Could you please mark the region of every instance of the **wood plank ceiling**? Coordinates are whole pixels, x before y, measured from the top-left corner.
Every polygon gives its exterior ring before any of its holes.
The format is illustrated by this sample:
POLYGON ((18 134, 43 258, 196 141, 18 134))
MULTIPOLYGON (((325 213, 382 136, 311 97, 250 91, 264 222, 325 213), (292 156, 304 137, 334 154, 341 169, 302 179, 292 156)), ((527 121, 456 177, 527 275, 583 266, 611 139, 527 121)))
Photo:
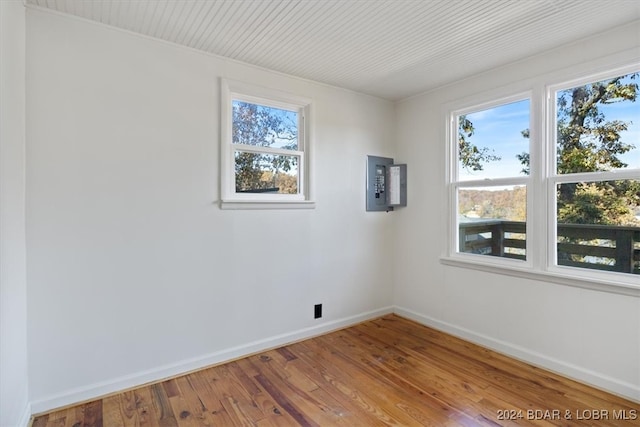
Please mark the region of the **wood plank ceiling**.
POLYGON ((612 28, 640 19, 640 0, 283 0, 26 0, 28 7, 49 9, 273 70, 394 100, 401 99, 612 28))

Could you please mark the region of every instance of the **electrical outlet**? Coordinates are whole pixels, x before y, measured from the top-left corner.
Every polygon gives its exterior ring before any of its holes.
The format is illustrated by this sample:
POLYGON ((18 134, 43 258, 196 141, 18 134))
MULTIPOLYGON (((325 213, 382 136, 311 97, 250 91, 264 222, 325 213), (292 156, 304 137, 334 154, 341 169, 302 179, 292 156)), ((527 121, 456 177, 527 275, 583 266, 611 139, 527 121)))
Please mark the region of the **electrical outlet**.
POLYGON ((317 319, 322 317, 322 304, 315 304, 314 307, 314 319, 317 319))

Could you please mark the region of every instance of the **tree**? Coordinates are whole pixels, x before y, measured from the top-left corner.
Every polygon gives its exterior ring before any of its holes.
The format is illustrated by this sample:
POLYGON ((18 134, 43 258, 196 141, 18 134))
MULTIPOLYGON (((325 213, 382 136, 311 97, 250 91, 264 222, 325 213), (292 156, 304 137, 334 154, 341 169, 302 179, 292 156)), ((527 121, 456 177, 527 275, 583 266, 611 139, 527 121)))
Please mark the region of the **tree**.
POLYGON ((526 187, 522 186, 516 186, 510 189, 505 189, 493 191, 481 189, 461 189, 458 194, 458 200, 459 212, 464 215, 471 212, 481 218, 486 218, 503 219, 511 221, 526 221, 526 187))
POLYGON ((637 184, 630 181, 605 181, 607 182, 567 184, 561 184, 559 189, 558 208, 558 222, 572 224, 598 224, 621 225, 638 225, 635 215, 634 208, 638 205, 640 192, 637 184), (562 199, 563 192, 571 194, 571 200, 562 199), (570 189, 566 190, 567 185, 570 189))
MULTIPOLYGON (((626 167, 620 156, 634 149, 634 145, 622 140, 622 133, 628 129, 631 123, 618 120, 607 120, 601 109, 603 105, 626 101, 636 102, 638 94, 637 73, 578 87, 559 92, 557 102, 557 172, 561 174, 604 171, 626 167)), ((558 223, 569 223, 625 225, 638 225, 634 212, 640 204, 640 185, 639 181, 621 180, 589 183, 565 183, 558 187, 558 223)), ((499 160, 485 149, 479 149, 467 140, 474 132, 473 124, 464 116, 459 117, 459 159, 464 166, 476 170, 482 170, 482 162, 499 160)), ((522 173, 530 174, 530 157, 528 152, 516 155, 523 167, 522 173)), ((522 136, 529 139, 529 128, 522 131, 522 136)))
POLYGON ((459 159, 463 166, 464 167, 473 171, 478 171, 483 170, 483 163, 500 160, 501 158, 492 153, 490 149, 486 147, 480 148, 470 142, 469 138, 474 134, 475 130, 472 122, 468 119, 466 115, 460 115, 458 121, 458 149, 459 159))
MULTIPOLYGON (((619 156, 635 148, 632 144, 622 140, 621 134, 628 129, 630 123, 618 120, 607 120, 600 106, 626 101, 636 102, 638 94, 638 86, 635 80, 639 74, 635 73, 609 80, 577 87, 559 93, 557 104, 557 169, 559 174, 603 171, 627 167, 619 156)), ((633 212, 638 205, 640 197, 640 183, 623 180, 588 183, 570 183, 560 185, 558 191, 558 222, 574 223, 630 225, 636 222, 633 212)))
MULTIPOLYGON (((297 148, 297 124, 280 110, 251 103, 234 101, 233 105, 232 128, 232 144, 241 144, 251 146, 268 147, 278 144, 282 149, 297 148)), ((297 185, 292 185, 284 176, 281 180, 279 175, 284 175, 297 167, 297 157, 246 151, 236 151, 235 162, 236 191, 255 192, 270 190, 293 193, 297 193, 297 185), (287 181, 287 185, 280 189, 277 184, 287 181)))

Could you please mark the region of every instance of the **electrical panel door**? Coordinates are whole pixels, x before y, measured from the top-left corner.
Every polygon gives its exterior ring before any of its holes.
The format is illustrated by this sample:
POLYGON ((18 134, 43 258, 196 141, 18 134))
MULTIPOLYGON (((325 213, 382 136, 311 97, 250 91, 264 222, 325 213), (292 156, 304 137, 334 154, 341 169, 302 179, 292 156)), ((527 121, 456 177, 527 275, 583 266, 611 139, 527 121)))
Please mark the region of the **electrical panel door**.
POLYGON ((392 211, 394 207, 402 206, 406 206, 406 165, 396 165, 392 158, 373 156, 367 156, 367 163, 366 204, 366 211, 392 211))

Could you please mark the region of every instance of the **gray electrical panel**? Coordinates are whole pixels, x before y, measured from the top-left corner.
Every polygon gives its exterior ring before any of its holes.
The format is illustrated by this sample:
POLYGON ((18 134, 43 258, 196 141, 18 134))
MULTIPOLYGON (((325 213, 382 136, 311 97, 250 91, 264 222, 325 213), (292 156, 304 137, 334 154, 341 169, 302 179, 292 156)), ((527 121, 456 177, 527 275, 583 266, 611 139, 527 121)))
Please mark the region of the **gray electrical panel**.
POLYGON ((394 164, 394 160, 390 158, 374 156, 367 156, 366 206, 366 211, 392 211, 395 207, 406 206, 407 202, 407 168, 406 164, 394 164))

